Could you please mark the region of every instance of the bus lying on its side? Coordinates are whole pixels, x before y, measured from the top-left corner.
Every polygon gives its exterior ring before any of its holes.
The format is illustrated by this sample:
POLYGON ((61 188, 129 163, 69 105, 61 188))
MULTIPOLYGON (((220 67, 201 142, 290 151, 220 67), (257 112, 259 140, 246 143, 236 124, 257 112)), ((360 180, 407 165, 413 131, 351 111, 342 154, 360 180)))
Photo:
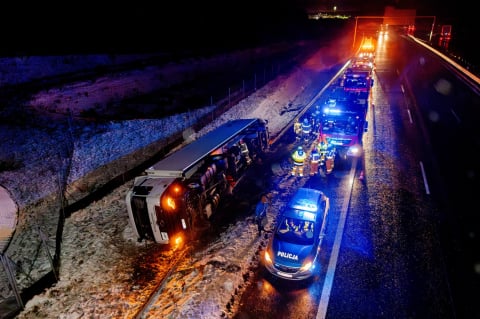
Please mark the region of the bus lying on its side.
POLYGON ((127 192, 126 199, 127 209, 131 225, 139 241, 145 240, 152 240, 161 244, 175 244, 183 240, 194 230, 197 222, 207 219, 215 212, 221 198, 232 191, 235 184, 255 158, 265 152, 269 145, 269 136, 267 121, 259 119, 240 119, 230 121, 208 133, 161 160, 146 170, 144 174, 135 178, 133 187, 127 192))

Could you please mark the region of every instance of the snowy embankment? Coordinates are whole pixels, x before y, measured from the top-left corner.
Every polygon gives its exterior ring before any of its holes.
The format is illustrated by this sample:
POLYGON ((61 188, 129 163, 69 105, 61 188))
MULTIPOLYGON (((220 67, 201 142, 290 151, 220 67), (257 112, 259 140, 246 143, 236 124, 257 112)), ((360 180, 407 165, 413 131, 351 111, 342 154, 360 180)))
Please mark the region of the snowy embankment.
MULTIPOLYGON (((53 287, 29 301, 18 318, 32 318, 36 317, 55 318, 105 317, 125 318, 131 317, 148 295, 149 287, 132 284, 139 271, 144 252, 153 250, 148 245, 140 247, 136 242, 129 224, 124 201, 127 183, 99 201, 77 212, 65 221, 60 257, 62 261, 59 271, 59 280, 53 287)), ((31 136, 24 139, 32 151, 37 147, 39 152, 25 158, 36 157, 35 164, 46 172, 33 171, 22 180, 27 186, 19 187, 13 175, 9 179, 0 174, 0 184, 9 180, 24 193, 41 193, 42 187, 60 190, 59 185, 84 174, 94 167, 106 175, 111 174, 110 170, 121 170, 121 161, 125 156, 112 156, 111 152, 128 149, 135 150, 147 144, 139 145, 138 141, 156 141, 173 130, 189 128, 192 120, 211 111, 208 107, 199 114, 191 114, 160 120, 127 121, 107 124, 89 129, 82 128, 82 139, 70 139, 69 129, 76 130, 65 123, 62 137, 52 142, 48 135, 31 136), (27 183, 28 179, 39 185, 33 187, 27 183), (62 169, 70 171, 68 175, 62 174, 62 169), (64 158, 73 158, 72 162, 65 162, 64 158), (138 137, 140 131, 146 136, 138 137), (44 175, 52 175, 47 180, 44 175), (51 158, 57 159, 53 164, 51 158)), ((165 304, 159 311, 165 318, 216 317, 226 312, 225 308, 244 282, 242 275, 249 271, 258 245, 255 225, 246 221, 234 225, 206 252, 190 256, 177 276, 183 273, 184 277, 170 281, 164 295, 160 298, 165 304)), ((211 125, 196 133, 195 138, 231 119, 257 117, 268 120, 271 133, 275 135, 295 118, 296 112, 284 112, 289 104, 293 108, 305 106, 325 83, 325 74, 331 72, 331 68, 346 59, 336 50, 319 51, 305 65, 295 70, 288 76, 272 81, 216 119, 211 125)), ((23 260, 23 256, 34 256, 39 247, 26 244, 39 236, 36 229, 21 232, 10 245, 8 252, 12 260, 23 260)), ((57 224, 47 219, 58 221, 59 198, 54 198, 50 207, 36 207, 43 212, 35 215, 35 222, 57 224)), ((48 266, 48 259, 44 258, 42 265, 24 263, 25 270, 34 278, 48 266)), ((25 204, 37 195, 16 196, 25 204)), ((45 229, 46 234, 55 234, 57 229, 45 229)), ((156 272, 159 277, 164 265, 159 264, 156 272)), ((28 174, 25 168, 21 174, 28 174)), ((168 260, 166 253, 162 260, 168 260)))
MULTIPOLYGON (((119 188, 95 204, 77 212, 66 221, 64 240, 62 244, 62 266, 60 270, 60 280, 51 288, 29 301, 18 318, 44 317, 49 318, 80 318, 84 317, 133 318, 144 302, 148 300, 156 278, 160 278, 168 268, 168 261, 176 251, 157 251, 147 244, 136 243, 125 209, 124 197, 128 184, 119 188), (148 260, 158 258, 154 272, 149 276, 149 284, 135 284, 135 277, 141 273, 137 268, 148 267, 148 260), (142 255, 148 250, 148 256, 142 255)), ((214 242, 204 251, 188 254, 177 267, 177 271, 169 278, 152 309, 151 318, 224 318, 232 311, 251 270, 258 262, 257 254, 265 238, 258 238, 257 226, 248 219, 233 224, 214 242)), ((196 138, 231 119, 258 117, 268 119, 273 136, 298 114, 294 112, 282 112, 287 104, 305 105, 317 90, 312 84, 313 79, 298 70, 288 77, 282 77, 270 83, 251 96, 244 100, 214 121, 209 127, 197 132, 196 138)), ((274 207, 270 213, 270 221, 274 219, 274 207)))
MULTIPOLYGON (((84 132, 76 138, 72 138, 68 129, 64 132, 59 131, 55 138, 40 131, 29 130, 30 138, 26 139, 21 143, 16 145, 15 161, 23 163, 23 166, 13 170, 0 173, 0 183, 11 192, 20 207, 24 207, 59 191, 59 179, 63 178, 64 174, 68 175, 67 184, 73 183, 95 170, 126 155, 139 150, 158 140, 166 140, 174 134, 185 130, 195 124, 198 119, 211 112, 214 107, 210 107, 191 113, 174 116, 161 120, 137 120, 118 122, 113 122, 93 127, 83 127, 84 132), (68 154, 69 149, 73 149, 73 154, 68 154)), ((19 142, 17 129, 12 127, 12 132, 8 127, 4 129, 4 134, 17 135, 15 142, 19 142)), ((7 140, 5 147, 10 147, 7 140)))

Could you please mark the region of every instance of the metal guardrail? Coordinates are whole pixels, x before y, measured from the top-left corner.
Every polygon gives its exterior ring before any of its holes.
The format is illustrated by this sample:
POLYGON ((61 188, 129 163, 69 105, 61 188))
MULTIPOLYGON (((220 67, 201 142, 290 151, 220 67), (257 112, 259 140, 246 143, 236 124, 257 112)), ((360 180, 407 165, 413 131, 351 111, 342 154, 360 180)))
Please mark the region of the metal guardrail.
POLYGON ((458 71, 453 73, 460 74, 465 81, 470 84, 470 87, 478 94, 480 94, 480 77, 473 73, 468 70, 465 66, 460 64, 456 61, 446 54, 428 44, 428 43, 412 36, 409 36, 409 38, 425 48, 430 51, 434 53, 445 61, 447 62, 446 67, 450 68, 454 68, 458 71))

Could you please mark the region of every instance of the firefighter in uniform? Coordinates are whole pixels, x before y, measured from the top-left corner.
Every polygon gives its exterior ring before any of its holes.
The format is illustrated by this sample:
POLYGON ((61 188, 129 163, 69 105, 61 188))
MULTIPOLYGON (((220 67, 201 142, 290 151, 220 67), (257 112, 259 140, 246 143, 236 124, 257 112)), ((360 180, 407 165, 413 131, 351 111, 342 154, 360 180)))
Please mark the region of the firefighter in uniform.
POLYGON ((318 174, 320 159, 320 155, 316 146, 314 146, 310 155, 310 176, 313 176, 318 174))
POLYGON ((302 133, 304 140, 304 141, 308 141, 312 132, 312 125, 310 121, 306 118, 305 117, 303 121, 301 124, 302 129, 302 133))
POLYGON ((318 151, 321 157, 323 157, 325 154, 327 150, 328 146, 327 141, 322 131, 320 131, 319 134, 316 145, 318 151))
POLYGON ((291 174, 294 176, 298 174, 298 176, 302 177, 303 175, 303 168, 306 157, 306 154, 303 149, 301 145, 292 153, 293 166, 291 174))
POLYGON ((298 141, 301 139, 302 133, 302 123, 297 119, 294 124, 294 131, 296 138, 297 142, 298 141))
POLYGON ((325 172, 326 174, 330 174, 333 170, 334 166, 335 154, 335 149, 329 149, 326 154, 325 157, 325 172))
POLYGON ((320 155, 324 156, 327 151, 328 147, 328 146, 327 142, 325 138, 321 138, 319 143, 317 145, 317 149, 320 154, 320 155))
POLYGON ((312 114, 313 130, 314 132, 318 132, 320 126, 321 114, 320 106, 316 104, 315 109, 312 113, 312 114))
POLYGON ((334 159, 335 149, 329 148, 329 146, 326 139, 323 135, 324 134, 320 134, 319 138, 320 140, 317 147, 320 155, 320 165, 321 169, 323 169, 325 174, 329 174, 333 171, 334 165, 334 159))

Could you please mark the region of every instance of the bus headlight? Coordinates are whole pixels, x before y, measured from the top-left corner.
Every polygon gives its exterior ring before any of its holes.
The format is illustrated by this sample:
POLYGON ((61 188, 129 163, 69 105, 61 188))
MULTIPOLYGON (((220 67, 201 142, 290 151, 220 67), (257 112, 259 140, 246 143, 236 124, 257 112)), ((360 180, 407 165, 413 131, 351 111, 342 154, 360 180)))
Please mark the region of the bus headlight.
POLYGON ((161 207, 164 211, 169 212, 176 212, 180 207, 180 202, 181 202, 184 191, 183 187, 179 184, 178 183, 174 183, 168 187, 165 191, 161 198, 161 207))
POLYGON ((167 196, 163 196, 161 202, 161 206, 164 211, 175 211, 177 207, 175 200, 173 197, 166 195, 167 196))
POLYGON ((183 239, 182 236, 176 236, 174 240, 174 242, 175 246, 179 246, 183 243, 183 239))

